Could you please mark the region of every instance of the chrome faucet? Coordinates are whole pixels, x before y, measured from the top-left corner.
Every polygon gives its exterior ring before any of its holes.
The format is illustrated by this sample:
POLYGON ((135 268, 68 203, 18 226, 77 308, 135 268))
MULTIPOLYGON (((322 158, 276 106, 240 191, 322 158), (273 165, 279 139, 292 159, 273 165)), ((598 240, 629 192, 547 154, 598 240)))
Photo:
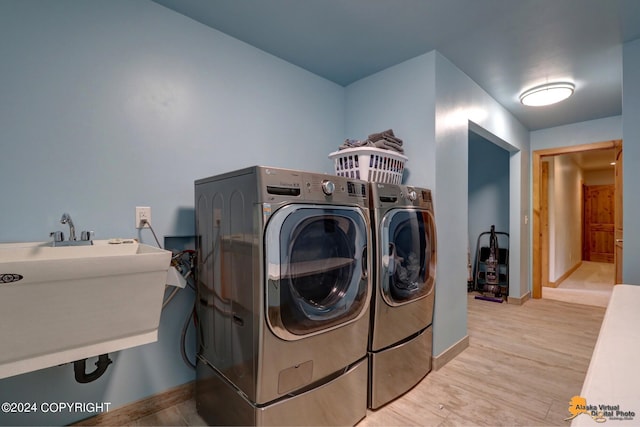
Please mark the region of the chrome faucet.
POLYGON ((65 242, 62 231, 51 232, 50 235, 53 239, 52 246, 70 246, 93 245, 92 236, 93 238, 93 231, 81 231, 81 240, 77 240, 74 224, 69 213, 64 213, 61 218, 60 223, 69 225, 70 233, 69 238, 65 242))
POLYGON ((61 224, 68 224, 70 229, 69 241, 75 241, 76 239, 75 228, 72 220, 69 214, 67 213, 63 213, 61 220, 60 219, 61 224))

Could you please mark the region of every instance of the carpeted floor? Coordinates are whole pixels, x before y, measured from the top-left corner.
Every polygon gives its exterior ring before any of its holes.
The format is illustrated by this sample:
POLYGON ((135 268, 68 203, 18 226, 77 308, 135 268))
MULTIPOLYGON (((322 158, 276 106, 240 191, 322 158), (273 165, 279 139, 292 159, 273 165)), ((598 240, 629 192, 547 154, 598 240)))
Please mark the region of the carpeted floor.
POLYGON ((543 287, 542 292, 542 298, 562 301, 579 304, 603 307, 607 307, 614 285, 614 264, 597 262, 583 261, 581 266, 565 280, 561 282, 557 288, 543 287))

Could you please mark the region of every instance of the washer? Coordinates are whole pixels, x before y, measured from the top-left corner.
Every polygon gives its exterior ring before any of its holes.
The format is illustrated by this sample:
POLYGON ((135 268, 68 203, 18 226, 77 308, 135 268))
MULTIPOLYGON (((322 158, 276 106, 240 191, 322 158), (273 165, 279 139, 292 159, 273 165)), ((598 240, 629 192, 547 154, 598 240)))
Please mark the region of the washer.
POLYGON ((216 425, 353 425, 366 416, 368 364, 367 352, 370 321, 371 282, 368 274, 370 238, 368 182, 335 176, 276 168, 256 166, 195 182, 196 230, 198 245, 197 309, 199 325, 196 395, 197 410, 208 423, 216 425))
POLYGON ((369 381, 368 404, 370 408, 375 409, 391 401, 413 387, 431 370, 432 348, 432 325, 435 294, 436 254, 436 229, 431 191, 427 189, 391 184, 371 183, 371 209, 375 250, 374 287, 372 302, 372 323, 369 347, 369 381))

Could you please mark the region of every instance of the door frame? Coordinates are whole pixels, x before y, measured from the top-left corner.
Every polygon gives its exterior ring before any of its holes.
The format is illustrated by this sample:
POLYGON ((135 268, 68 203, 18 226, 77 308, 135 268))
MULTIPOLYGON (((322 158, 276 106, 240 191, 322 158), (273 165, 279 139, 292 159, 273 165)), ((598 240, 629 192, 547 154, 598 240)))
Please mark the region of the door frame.
POLYGON ((532 298, 537 299, 542 298, 542 277, 548 277, 548 262, 543 262, 545 255, 548 259, 548 244, 543 244, 545 240, 542 235, 543 229, 541 222, 541 168, 542 158, 557 155, 596 150, 616 148, 622 144, 622 140, 610 140, 608 141, 598 142, 565 147, 552 148, 533 151, 532 154, 532 298), (546 265, 546 271, 542 270, 546 265))

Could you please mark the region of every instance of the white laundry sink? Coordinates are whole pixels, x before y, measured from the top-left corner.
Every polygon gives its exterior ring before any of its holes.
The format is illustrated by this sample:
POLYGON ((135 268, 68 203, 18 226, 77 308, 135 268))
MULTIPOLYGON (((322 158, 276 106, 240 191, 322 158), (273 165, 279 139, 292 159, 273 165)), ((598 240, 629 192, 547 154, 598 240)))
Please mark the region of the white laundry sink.
POLYGON ((0 244, 0 344, 0 378, 7 377, 156 341, 167 274, 170 264, 171 252, 139 243, 133 240, 94 240, 93 245, 52 247, 51 242, 19 243, 0 244))

